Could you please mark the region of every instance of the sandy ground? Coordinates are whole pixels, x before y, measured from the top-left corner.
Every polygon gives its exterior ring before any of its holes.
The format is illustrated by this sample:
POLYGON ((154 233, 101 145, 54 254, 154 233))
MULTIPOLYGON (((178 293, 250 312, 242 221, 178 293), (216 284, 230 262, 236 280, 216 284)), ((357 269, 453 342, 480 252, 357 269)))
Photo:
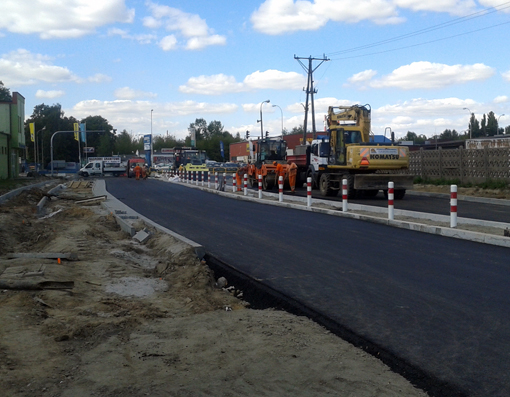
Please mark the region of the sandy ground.
POLYGON ((210 396, 272 395, 397 396, 426 396, 378 360, 335 336, 309 319, 274 310, 252 310, 233 286, 218 288, 214 275, 206 265, 194 257, 190 248, 167 235, 156 233, 143 245, 121 232, 113 217, 98 205, 88 206, 76 204, 76 200, 91 196, 91 188, 83 186, 77 188, 68 188, 48 203, 47 217, 37 218, 34 207, 46 191, 31 189, 0 206, 0 316, 0 391, 7 396, 210 396), (78 260, 23 258, 8 258, 12 253, 75 253, 78 260))

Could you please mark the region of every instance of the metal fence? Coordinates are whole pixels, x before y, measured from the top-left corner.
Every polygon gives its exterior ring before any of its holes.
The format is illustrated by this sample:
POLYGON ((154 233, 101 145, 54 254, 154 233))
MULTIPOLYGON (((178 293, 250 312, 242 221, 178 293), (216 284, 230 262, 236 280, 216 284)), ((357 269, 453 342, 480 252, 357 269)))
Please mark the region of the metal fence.
POLYGON ((510 148, 463 149, 463 147, 456 149, 421 150, 410 153, 410 163, 409 174, 432 180, 442 179, 451 180, 458 180, 462 183, 481 183, 489 181, 504 181, 510 184, 510 148))

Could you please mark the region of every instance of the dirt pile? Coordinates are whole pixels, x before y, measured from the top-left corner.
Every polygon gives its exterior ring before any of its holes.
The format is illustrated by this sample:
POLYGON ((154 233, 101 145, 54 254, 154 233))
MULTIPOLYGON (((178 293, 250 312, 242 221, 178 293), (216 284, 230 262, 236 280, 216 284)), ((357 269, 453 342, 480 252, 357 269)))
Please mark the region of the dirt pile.
POLYGON ((224 395, 344 395, 415 396, 424 395, 377 360, 341 340, 307 319, 276 311, 247 309, 248 304, 236 298, 226 289, 218 288, 212 271, 194 256, 190 248, 172 237, 155 231, 146 244, 138 243, 120 230, 113 216, 97 206, 76 205, 77 200, 91 196, 91 188, 66 189, 48 201, 47 217, 37 218, 34 205, 48 192, 36 189, 29 190, 0 206, 0 280, 0 339, 0 388, 4 395, 30 396, 39 395, 57 396, 224 395), (12 289, 4 286, 20 281, 37 289, 12 289), (53 257, 49 254, 75 253, 77 260, 53 257))

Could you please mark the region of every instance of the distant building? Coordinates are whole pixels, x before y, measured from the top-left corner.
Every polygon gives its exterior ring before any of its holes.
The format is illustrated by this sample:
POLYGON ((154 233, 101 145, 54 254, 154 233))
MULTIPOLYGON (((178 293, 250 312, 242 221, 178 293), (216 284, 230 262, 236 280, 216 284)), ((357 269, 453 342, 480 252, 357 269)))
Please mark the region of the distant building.
POLYGON ((12 101, 8 102, 4 101, 0 101, 0 179, 7 179, 16 178, 20 172, 20 168, 21 158, 26 146, 24 130, 25 110, 25 98, 17 92, 12 92, 12 101))
POLYGON ((510 135, 498 135, 494 136, 480 138, 466 140, 466 149, 473 149, 496 148, 506 148, 510 147, 510 135))

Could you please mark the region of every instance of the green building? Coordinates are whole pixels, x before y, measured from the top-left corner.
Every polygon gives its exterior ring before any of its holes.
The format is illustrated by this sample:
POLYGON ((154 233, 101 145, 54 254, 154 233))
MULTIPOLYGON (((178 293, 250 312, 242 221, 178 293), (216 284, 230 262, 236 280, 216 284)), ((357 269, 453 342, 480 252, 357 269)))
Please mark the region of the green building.
POLYGON ((25 98, 17 92, 12 92, 12 101, 0 101, 0 179, 7 179, 19 177, 20 169, 20 162, 26 146, 24 130, 25 110, 25 98))

